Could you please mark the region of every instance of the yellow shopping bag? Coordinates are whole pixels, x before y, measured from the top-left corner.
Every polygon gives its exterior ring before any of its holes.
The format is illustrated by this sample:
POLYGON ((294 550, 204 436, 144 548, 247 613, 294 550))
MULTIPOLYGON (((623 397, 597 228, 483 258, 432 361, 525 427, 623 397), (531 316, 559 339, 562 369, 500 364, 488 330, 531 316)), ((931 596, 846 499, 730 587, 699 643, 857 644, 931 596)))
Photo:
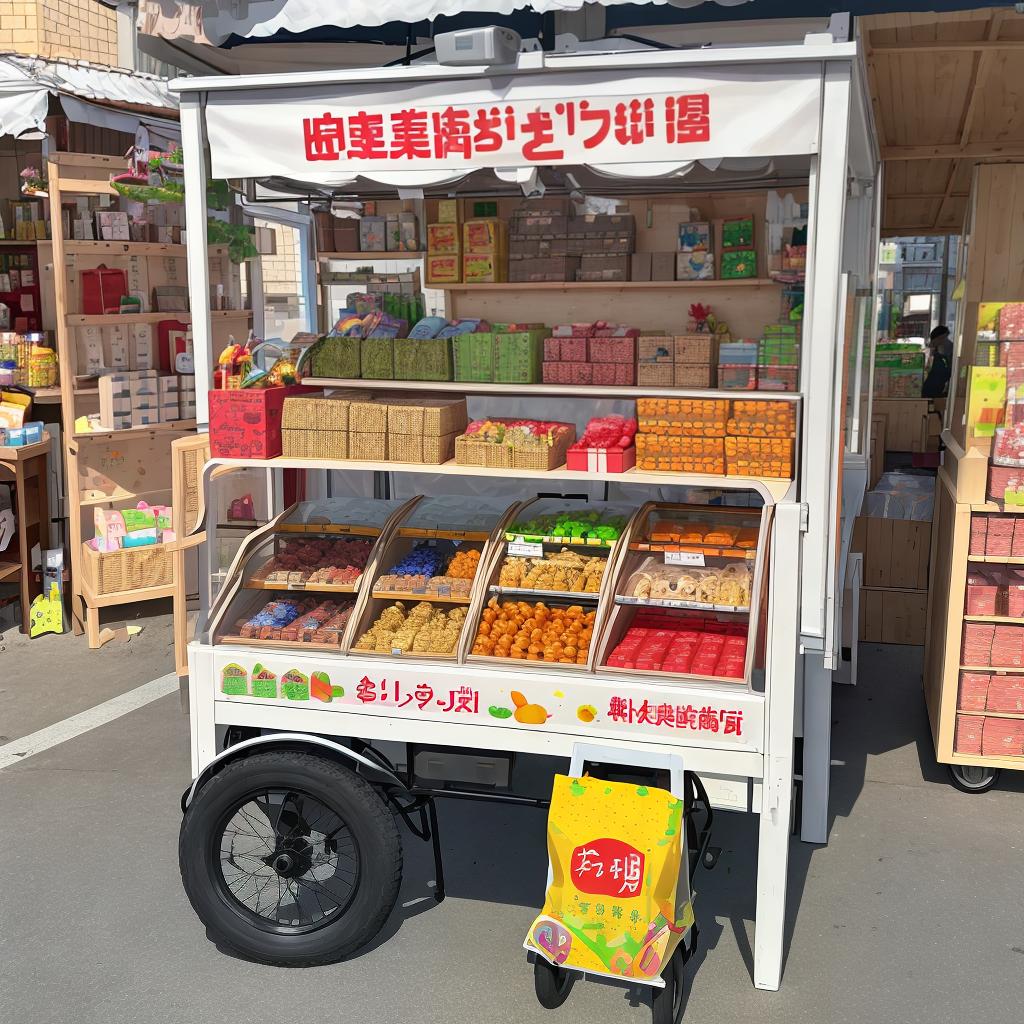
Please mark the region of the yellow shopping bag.
POLYGON ((589 777, 575 778, 555 776, 548 821, 548 848, 551 871, 544 907, 532 926, 524 944, 555 965, 658 985, 660 973, 694 921, 684 856, 683 800, 662 789, 607 781, 589 777))

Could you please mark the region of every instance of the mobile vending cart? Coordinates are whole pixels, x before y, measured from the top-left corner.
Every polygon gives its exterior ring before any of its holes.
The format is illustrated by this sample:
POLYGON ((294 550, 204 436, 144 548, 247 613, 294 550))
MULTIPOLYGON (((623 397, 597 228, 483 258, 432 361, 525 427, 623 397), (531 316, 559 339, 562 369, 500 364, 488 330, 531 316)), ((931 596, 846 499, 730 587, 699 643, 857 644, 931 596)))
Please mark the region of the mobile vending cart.
MULTIPOLYGON (((182 869, 191 900, 207 926, 250 955, 277 962, 318 962, 363 944, 380 928, 396 895, 401 862, 388 799, 437 843, 432 796, 481 794, 419 769, 432 758, 486 752, 492 765, 519 754, 569 755, 590 742, 642 767, 656 754, 678 756, 706 785, 713 802, 760 814, 754 980, 761 989, 779 988, 794 776, 794 733, 804 735, 804 799, 824 825, 827 814, 829 690, 844 553, 840 527, 844 444, 857 458, 864 449, 863 402, 871 380, 853 314, 858 284, 872 280, 877 166, 857 47, 825 36, 792 46, 594 54, 521 53, 515 66, 430 66, 179 81, 189 225, 205 225, 205 177, 311 182, 351 197, 421 189, 424 196, 526 194, 550 171, 571 171, 591 194, 644 196, 737 190, 756 182, 808 189, 808 250, 802 364, 795 394, 758 394, 652 387, 431 383, 429 391, 519 402, 548 416, 582 418, 634 397, 762 399, 796 431, 792 478, 645 471, 611 472, 344 460, 213 458, 204 472, 208 530, 215 522, 216 488, 233 473, 263 474, 272 513, 268 527, 245 542, 204 612, 189 653, 194 783, 183 802, 182 869), (588 493, 595 516, 615 517, 599 588, 585 597, 512 586, 531 601, 541 596, 594 635, 567 664, 514 665, 476 642, 502 594, 501 566, 521 542, 543 553, 585 540, 552 532, 530 504, 552 492, 588 493), (454 620, 458 644, 448 657, 375 644, 371 626, 389 594, 378 585, 418 535, 443 543, 471 534, 479 548, 479 568, 454 620), (262 638, 246 625, 254 591, 272 588, 284 539, 295 530, 371 538, 360 575, 336 595, 336 629, 315 645, 262 638), (635 617, 660 603, 720 615, 746 638, 746 655, 734 678, 615 667, 614 651, 635 617), (644 589, 645 560, 668 563, 692 532, 725 536, 700 554, 708 566, 744 565, 748 589, 741 603, 718 608, 716 597, 664 603, 644 589), (226 832, 237 811, 260 816, 267 885, 308 889, 313 907, 273 921, 231 891, 248 892, 252 876, 224 875, 226 832), (279 470, 323 474, 331 498, 284 507, 279 470), (342 493, 408 496, 379 508, 371 528, 342 493), (485 126, 485 144, 456 143, 456 128, 433 129, 443 117, 485 126), (294 797, 297 789, 316 801, 330 828, 318 832, 294 797), (407 745, 402 770, 376 751, 387 740, 407 745), (430 505, 462 491, 461 515, 430 505), (471 487, 506 500, 484 507, 471 487), (623 517, 610 488, 621 488, 629 509, 623 517), (227 726, 229 747, 219 749, 217 728, 227 726)), ((460 303, 485 302, 488 315, 552 321, 555 298, 586 315, 672 326, 707 284, 739 310, 748 296, 782 293, 780 283, 764 278, 744 281, 460 285, 448 290, 460 303)), ((189 276, 201 422, 211 355, 203 230, 189 228, 189 276)), ((305 381, 409 394, 403 381, 305 381)), ((488 784, 499 791, 505 779, 500 766, 488 784)))

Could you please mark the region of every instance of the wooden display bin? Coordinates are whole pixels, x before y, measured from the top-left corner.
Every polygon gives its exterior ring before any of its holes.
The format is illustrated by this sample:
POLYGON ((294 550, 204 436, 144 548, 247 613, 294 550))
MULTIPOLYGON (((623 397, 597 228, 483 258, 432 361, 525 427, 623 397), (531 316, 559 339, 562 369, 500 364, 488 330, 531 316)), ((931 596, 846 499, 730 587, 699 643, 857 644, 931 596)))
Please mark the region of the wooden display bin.
POLYGON ((159 544, 102 553, 94 550, 87 544, 82 545, 82 567, 83 581, 91 595, 97 597, 107 597, 115 594, 138 593, 138 600, 154 595, 138 592, 170 587, 173 580, 173 550, 169 544, 159 544))

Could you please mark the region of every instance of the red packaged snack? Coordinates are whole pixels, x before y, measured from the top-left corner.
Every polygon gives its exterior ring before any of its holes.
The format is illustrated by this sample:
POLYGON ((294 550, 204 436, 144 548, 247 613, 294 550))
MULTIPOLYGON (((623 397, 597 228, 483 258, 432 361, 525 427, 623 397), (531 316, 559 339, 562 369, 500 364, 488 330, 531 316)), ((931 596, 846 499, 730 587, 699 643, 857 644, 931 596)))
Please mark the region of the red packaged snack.
POLYGON ((980 755, 982 751, 982 734, 984 719, 978 716, 957 715, 954 742, 954 752, 962 754, 980 755))
POLYGON ((981 755, 988 757, 1014 757, 1024 755, 1024 721, 991 717, 983 718, 982 746, 981 755))
POLYGON ((971 710, 986 710, 1005 713, 1024 713, 1024 678, 1019 675, 991 675, 987 689, 985 706, 980 709, 971 708, 971 710))
POLYGON ((958 699, 958 709, 968 711, 982 711, 986 709, 992 675, 987 673, 962 672, 960 678, 960 685, 958 699))

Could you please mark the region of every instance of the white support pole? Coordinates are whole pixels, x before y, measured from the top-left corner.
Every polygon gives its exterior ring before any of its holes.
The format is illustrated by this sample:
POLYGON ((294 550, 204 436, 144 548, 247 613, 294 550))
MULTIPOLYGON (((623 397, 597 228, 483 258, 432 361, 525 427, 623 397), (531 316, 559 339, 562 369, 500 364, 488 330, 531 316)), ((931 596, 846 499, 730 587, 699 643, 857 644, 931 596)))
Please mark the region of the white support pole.
MULTIPOLYGON (((848 145, 851 85, 849 66, 825 68, 819 157, 812 160, 810 205, 813 231, 809 239, 807 308, 805 312, 803 390, 805 401, 803 431, 802 500, 807 504, 808 518, 802 546, 799 632, 808 647, 820 649, 833 633, 826 626, 827 616, 835 616, 838 605, 828 588, 838 577, 832 562, 838 557, 837 516, 840 420, 846 414, 837 377, 843 375, 845 315, 840 284, 848 172, 848 145)), ((824 658, 831 660, 831 651, 808 651, 803 696, 802 839, 823 843, 827 840, 831 714, 831 673, 823 670, 824 658)))
POLYGON ((798 619, 796 598, 800 564, 800 506, 789 502, 777 506, 773 525, 770 563, 773 567, 770 584, 767 633, 768 639, 764 759, 764 773, 760 811, 754 946, 754 981, 757 988, 775 991, 781 984, 792 801, 795 703, 798 651, 797 633, 798 619))
POLYGON ((205 133, 202 109, 204 94, 184 93, 181 100, 180 112, 184 166, 185 206, 187 237, 187 261, 195 368, 197 420, 200 429, 205 430, 208 424, 208 393, 211 387, 213 349, 209 291, 209 272, 207 242, 207 182, 205 133))
POLYGON ((208 651, 198 651, 191 646, 188 653, 189 673, 189 692, 191 743, 191 776, 194 780, 203 768, 216 756, 216 728, 214 718, 215 703, 213 654, 208 651))

